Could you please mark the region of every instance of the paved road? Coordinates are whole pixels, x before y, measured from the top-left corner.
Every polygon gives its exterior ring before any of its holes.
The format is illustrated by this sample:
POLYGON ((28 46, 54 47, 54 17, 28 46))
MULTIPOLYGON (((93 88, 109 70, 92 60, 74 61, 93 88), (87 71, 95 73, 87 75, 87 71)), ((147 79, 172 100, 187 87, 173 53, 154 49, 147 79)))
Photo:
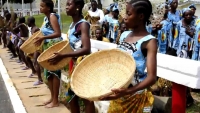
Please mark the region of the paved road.
POLYGON ((0 113, 14 113, 12 105, 10 101, 10 99, 6 88, 3 80, 1 74, 0 75, 0 113))

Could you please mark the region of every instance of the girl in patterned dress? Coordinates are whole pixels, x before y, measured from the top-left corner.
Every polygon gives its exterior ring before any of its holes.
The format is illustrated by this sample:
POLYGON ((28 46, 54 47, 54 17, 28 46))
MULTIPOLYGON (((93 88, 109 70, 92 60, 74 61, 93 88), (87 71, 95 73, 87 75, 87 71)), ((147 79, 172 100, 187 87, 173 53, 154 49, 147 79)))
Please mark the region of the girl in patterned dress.
POLYGON ((109 36, 109 23, 113 16, 112 11, 112 10, 114 6, 114 4, 110 4, 109 10, 110 10, 109 14, 105 15, 104 18, 102 26, 104 35, 104 37, 108 38, 109 36))
POLYGON ((121 34, 125 31, 127 31, 127 28, 125 23, 123 22, 121 22, 118 32, 118 36, 117 37, 116 42, 118 45, 120 40, 121 34))
POLYGON ((196 11, 196 7, 195 4, 192 4, 188 7, 192 10, 193 14, 193 17, 195 20, 198 19, 198 16, 195 15, 196 11))
POLYGON ((197 24, 195 30, 194 43, 194 48, 193 52, 192 57, 193 60, 200 61, 200 22, 197 22, 199 23, 195 23, 197 24))
MULTIPOLYGON (((62 60, 62 59, 68 57, 72 57, 76 62, 78 57, 83 56, 90 54, 91 50, 90 38, 90 34, 89 32, 90 26, 88 22, 84 19, 83 18, 82 13, 82 9, 84 5, 84 0, 68 0, 66 4, 66 9, 67 15, 71 16, 73 21, 70 26, 69 29, 68 34, 69 42, 71 46, 71 48, 75 51, 65 54, 61 54, 55 53, 55 57, 49 60, 52 65, 55 64, 56 64, 62 60)), ((79 96, 78 98, 70 88, 69 91, 68 90, 67 95, 71 95, 70 99, 68 99, 68 102, 70 106, 71 113, 80 113, 79 100, 79 96)), ((95 111, 94 102, 89 101, 84 99, 82 99, 84 103, 85 107, 85 112, 88 113, 95 113, 95 111)), ((74 68, 76 64, 74 62, 74 68)), ((67 84, 70 85, 70 83, 67 84)))
POLYGON ((178 4, 178 0, 168 0, 168 4, 170 5, 170 9, 168 13, 168 18, 169 22, 168 33, 169 34, 168 41, 168 51, 174 51, 174 49, 172 48, 174 40, 177 36, 177 31, 175 30, 177 22, 179 22, 182 18, 182 14, 180 10, 177 10, 178 4))
MULTIPOLYGON (((40 12, 44 14, 45 14, 44 23, 44 24, 41 28, 41 32, 42 32, 44 36, 40 37, 36 37, 36 38, 35 42, 36 46, 40 46, 42 42, 43 41, 44 41, 43 48, 44 51, 56 43, 60 42, 62 40, 61 36, 60 23, 60 18, 58 14, 54 13, 54 4, 52 0, 42 0, 40 4, 40 12)), ((59 106, 58 97, 60 84, 61 70, 51 71, 44 69, 45 80, 46 78, 48 82, 48 86, 50 90, 51 94, 51 98, 46 102, 44 104, 46 108, 50 108, 59 106)))
POLYGON ((188 8, 184 8, 183 11, 183 19, 177 23, 176 28, 178 32, 177 31, 177 36, 174 40, 173 44, 173 48, 177 51, 177 55, 181 57, 182 55, 186 56, 183 58, 191 58, 191 53, 192 49, 193 39, 195 28, 194 24, 192 22, 193 19, 192 18, 193 14, 192 16, 192 11, 188 8))
POLYGON ((111 100, 109 108, 108 113, 141 113, 145 112, 147 113, 151 113, 154 98, 152 94, 148 89, 148 88, 156 82, 156 76, 157 58, 156 60, 157 52, 157 40, 151 35, 147 32, 146 27, 146 23, 147 23, 152 12, 152 6, 149 0, 131 0, 128 4, 126 10, 125 22, 127 26, 127 27, 132 29, 132 31, 126 31, 122 34, 120 39, 123 40, 119 45, 118 48, 129 53, 135 59, 136 63, 136 72, 128 89, 114 89, 112 90, 113 94, 108 96, 102 97, 99 99, 104 100, 111 100), (144 71, 147 66, 147 73, 144 71))
POLYGON ((157 35, 158 41, 158 49, 159 47, 158 51, 159 53, 166 54, 168 46, 167 43, 168 45, 168 36, 169 38, 168 33, 168 28, 169 22, 167 18, 168 10, 168 8, 166 4, 165 7, 165 13, 163 17, 163 19, 160 23, 161 27, 162 25, 161 30, 158 30, 158 37, 157 35))
POLYGON ((109 37, 108 37, 111 43, 116 43, 116 40, 118 35, 119 25, 119 20, 118 19, 119 15, 119 11, 118 6, 114 6, 112 10, 112 12, 113 16, 109 23, 109 37))

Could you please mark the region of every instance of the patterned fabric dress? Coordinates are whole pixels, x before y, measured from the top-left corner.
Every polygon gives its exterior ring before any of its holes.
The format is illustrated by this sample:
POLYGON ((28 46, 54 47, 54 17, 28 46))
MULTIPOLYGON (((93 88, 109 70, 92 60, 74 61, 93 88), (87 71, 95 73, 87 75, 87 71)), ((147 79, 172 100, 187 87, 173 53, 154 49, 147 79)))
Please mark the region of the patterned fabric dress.
POLYGON ((195 30, 195 28, 194 24, 191 23, 190 25, 186 26, 183 25, 182 20, 178 22, 176 27, 178 32, 178 37, 174 39, 173 48, 177 50, 177 54, 178 56, 184 58, 188 58, 192 56, 188 55, 189 52, 192 51, 193 47, 193 37, 190 37, 190 36, 186 34, 186 29, 188 29, 192 32, 196 31, 195 30))
MULTIPOLYGON (((104 26, 102 26, 103 28, 103 32, 105 37, 108 38, 109 36, 109 29, 104 26)), ((108 13, 107 16, 106 14, 103 21, 104 23, 107 22, 109 23, 112 19, 112 18, 108 13)))
MULTIPOLYGON (((147 89, 142 89, 144 90, 137 91, 135 94, 127 95, 123 97, 116 100, 111 101, 110 104, 109 108, 108 113, 141 113, 145 112, 149 113, 151 112, 154 99, 154 98, 151 92, 147 89)), ((149 40, 153 39, 155 38, 151 35, 148 35, 139 40, 135 43, 128 43, 123 41, 119 44, 118 48, 129 53, 135 59, 136 63, 136 72, 134 77, 132 80, 130 87, 134 86, 140 82, 141 82, 147 77, 147 73, 145 72, 146 64, 146 57, 144 56, 143 55, 141 48, 142 43, 149 40)), ((120 39, 123 40, 129 35, 130 31, 127 31, 123 32, 120 39)))
POLYGON ((112 43, 116 43, 118 35, 119 25, 119 20, 117 20, 113 18, 112 18, 109 23, 109 37, 107 37, 113 41, 112 43))
MULTIPOLYGON (((75 26, 80 23, 83 22, 87 22, 87 21, 83 19, 78 22, 72 27, 73 22, 70 26, 67 34, 68 34, 69 41, 72 49, 75 51, 78 49, 80 49, 82 44, 81 39, 81 37, 79 36, 75 36, 74 34, 76 30, 75 31, 75 26)), ((60 93, 59 98, 63 103, 67 104, 72 100, 75 95, 73 91, 70 88, 70 82, 67 83, 62 81, 61 84, 61 89, 60 93)), ((64 70, 65 75, 67 75, 68 80, 69 80, 72 73, 75 67, 79 62, 80 64, 81 59, 77 58, 73 58, 73 68, 71 72, 70 73, 67 65, 66 68, 64 70)), ((83 101, 80 99, 79 103, 81 111, 83 111, 84 107, 83 101)), ((82 58, 81 56, 80 58, 82 58)))
POLYGON ((196 23, 195 33, 194 40, 194 48, 193 52, 192 57, 193 60, 200 61, 200 23, 200 19, 196 21, 199 21, 199 22, 196 23))
POLYGON ((182 15, 181 11, 177 10, 174 14, 170 12, 168 12, 168 19, 166 19, 170 21, 169 22, 168 28, 167 26, 169 36, 168 41, 168 47, 173 48, 172 46, 173 46, 174 39, 178 36, 177 32, 178 32, 176 28, 177 23, 182 19, 182 15))
MULTIPOLYGON (((50 22, 46 16, 44 19, 45 24, 44 22, 44 24, 41 28, 41 30, 44 36, 46 36, 50 35, 54 33, 54 31, 52 27, 50 22)), ((60 36, 59 38, 49 39, 44 40, 43 49, 44 50, 48 49, 50 47, 58 42, 62 41, 62 39, 60 36)), ((45 75, 44 79, 48 79, 51 75, 54 75, 58 77, 59 79, 61 76, 61 70, 54 71, 50 71, 46 69, 44 69, 44 77, 45 75)), ((55 15, 58 19, 58 23, 60 24, 60 19, 59 15, 52 13, 51 14, 51 15, 55 15)), ((43 80, 46 81, 48 80, 43 80)))
POLYGON ((161 30, 158 30, 158 38, 157 36, 158 40, 158 49, 159 47, 158 52, 164 54, 167 52, 168 44, 167 46, 168 40, 168 29, 167 29, 169 21, 168 20, 164 20, 161 22, 162 26, 161 30))
POLYGON ((90 32, 91 30, 91 36, 94 40, 95 38, 95 33, 96 29, 97 29, 101 28, 101 26, 99 22, 99 18, 101 17, 91 17, 88 12, 85 17, 85 18, 91 25, 90 32))

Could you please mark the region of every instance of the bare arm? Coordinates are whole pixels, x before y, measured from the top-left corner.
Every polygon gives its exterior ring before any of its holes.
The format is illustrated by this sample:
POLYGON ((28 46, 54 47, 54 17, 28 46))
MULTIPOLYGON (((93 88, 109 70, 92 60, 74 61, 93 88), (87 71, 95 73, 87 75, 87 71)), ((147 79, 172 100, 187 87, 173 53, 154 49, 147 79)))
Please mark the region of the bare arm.
POLYGON ((128 92, 132 94, 138 91, 149 87, 155 83, 156 82, 157 70, 157 40, 153 39, 149 41, 149 43, 148 41, 146 45, 147 53, 147 76, 144 81, 141 82, 134 86, 135 87, 130 88, 128 92))
POLYGON ((89 27, 88 23, 84 22, 82 23, 81 24, 81 34, 82 48, 76 51, 63 55, 63 57, 77 57, 89 54, 91 51, 90 52, 91 48, 90 40, 89 31, 89 27))
POLYGON ((58 22, 58 18, 54 15, 50 15, 50 22, 54 31, 54 33, 50 35, 42 37, 44 39, 52 39, 56 38, 61 37, 61 33, 60 26, 58 22))
POLYGON ((24 26, 24 24, 20 24, 18 25, 14 28, 12 29, 14 30, 18 29, 22 26, 24 26))
POLYGON ((41 29, 37 28, 32 32, 35 33, 38 31, 41 31, 39 30, 41 29))

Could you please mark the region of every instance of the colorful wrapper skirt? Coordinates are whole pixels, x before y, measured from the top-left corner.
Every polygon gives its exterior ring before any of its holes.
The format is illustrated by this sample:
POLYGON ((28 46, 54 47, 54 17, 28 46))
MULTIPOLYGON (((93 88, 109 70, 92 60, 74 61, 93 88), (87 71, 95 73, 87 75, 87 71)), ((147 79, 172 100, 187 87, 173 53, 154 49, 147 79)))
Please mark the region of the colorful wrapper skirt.
POLYGON ((145 89, 142 93, 133 95, 128 95, 116 100, 110 101, 110 105, 108 111, 108 113, 151 113, 151 111, 153 107, 154 98, 151 92, 146 90, 145 89))
MULTIPOLYGON (((46 69, 44 69, 44 77, 45 75, 44 79, 48 79, 51 75, 55 75, 56 76, 60 79, 61 75, 61 70, 51 71, 50 71, 46 69)), ((57 43, 61 41, 59 40, 52 40, 43 44, 43 50, 45 50, 57 43)))

